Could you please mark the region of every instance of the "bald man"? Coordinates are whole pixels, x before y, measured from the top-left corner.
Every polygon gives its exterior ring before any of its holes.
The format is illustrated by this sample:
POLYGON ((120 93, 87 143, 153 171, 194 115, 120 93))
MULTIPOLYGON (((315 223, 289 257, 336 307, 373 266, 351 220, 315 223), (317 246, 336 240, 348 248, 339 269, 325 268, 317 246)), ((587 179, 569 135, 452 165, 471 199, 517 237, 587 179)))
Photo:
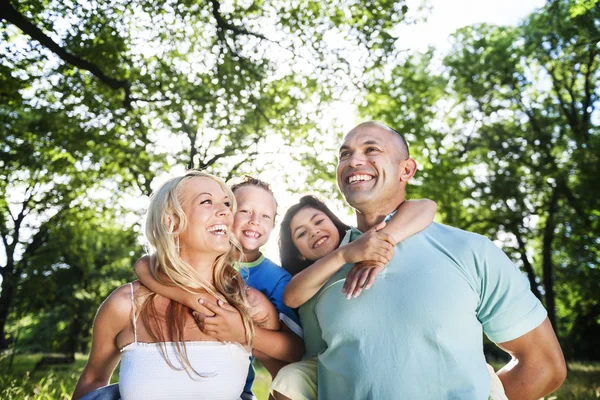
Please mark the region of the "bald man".
MULTIPOLYGON (((483 333, 512 356, 512 361, 497 372, 509 399, 536 399, 558 388, 566 377, 566 368, 562 352, 543 306, 530 290, 527 280, 502 251, 485 237, 433 222, 429 227, 397 245, 393 259, 377 278, 372 288, 357 298, 347 300, 341 290, 346 275, 352 265, 344 265, 306 305, 303 318, 308 356, 318 356, 318 383, 319 399, 428 399, 487 399, 490 395, 490 382, 483 351, 483 333)), ((406 184, 416 172, 416 162, 411 158, 406 141, 400 134, 380 123, 368 122, 357 126, 346 135, 340 148, 337 175, 338 185, 348 203, 355 209, 358 229, 350 232, 342 244, 355 239, 371 227, 390 217, 405 199, 406 184)))

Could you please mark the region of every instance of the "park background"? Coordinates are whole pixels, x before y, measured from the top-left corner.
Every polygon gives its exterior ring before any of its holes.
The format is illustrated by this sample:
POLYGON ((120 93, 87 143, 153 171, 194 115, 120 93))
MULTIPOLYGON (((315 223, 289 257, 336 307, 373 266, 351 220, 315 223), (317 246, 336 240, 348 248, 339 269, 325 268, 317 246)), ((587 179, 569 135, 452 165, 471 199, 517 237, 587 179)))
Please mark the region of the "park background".
MULTIPOLYGON (((407 191, 410 198, 430 197, 438 203, 437 221, 474 231, 495 240, 529 279, 534 294, 542 300, 557 331, 569 365, 568 381, 551 399, 600 399, 600 150, 600 6, 597 0, 424 1, 384 0, 166 0, 63 1, 59 0, 0 0, 0 276, 0 399, 68 399, 89 351, 91 328, 96 308, 113 289, 134 278, 131 265, 143 252, 143 215, 150 191, 167 178, 190 168, 205 169, 229 181, 248 172, 272 183, 282 212, 307 191, 319 193, 349 222, 353 221, 335 186, 336 149, 343 135, 357 122, 373 119, 387 123, 405 135, 420 169, 407 191)), ((277 260, 277 230, 264 251, 277 260)), ((257 380, 262 399, 269 379, 262 369, 257 380)), ((492 360, 503 355, 489 346, 486 352, 492 360)))

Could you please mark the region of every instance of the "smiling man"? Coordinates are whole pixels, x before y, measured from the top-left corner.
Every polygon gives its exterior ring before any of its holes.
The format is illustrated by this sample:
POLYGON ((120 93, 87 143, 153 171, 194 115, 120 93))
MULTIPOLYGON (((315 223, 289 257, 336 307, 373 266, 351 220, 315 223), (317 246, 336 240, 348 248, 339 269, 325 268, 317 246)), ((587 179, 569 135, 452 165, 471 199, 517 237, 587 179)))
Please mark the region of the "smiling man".
MULTIPOLYGON (((307 305, 313 310, 305 324, 305 338, 309 355, 318 356, 319 399, 489 399, 491 385, 483 352, 482 332, 512 356, 512 361, 499 371, 498 375, 509 399, 536 399, 558 388, 564 380, 566 371, 563 355, 544 308, 530 290, 527 280, 502 251, 485 237, 433 222, 428 228, 396 245, 393 259, 377 278, 372 288, 355 299, 347 300, 340 289, 351 265, 344 265, 307 305)), ((410 156, 406 142, 400 134, 380 123, 367 122, 357 126, 347 134, 340 149, 337 178, 341 192, 356 212, 358 229, 363 232, 391 215, 405 199, 405 187, 416 171, 416 163, 410 156)), ((360 235, 359 230, 354 230, 343 240, 352 241, 360 235)))

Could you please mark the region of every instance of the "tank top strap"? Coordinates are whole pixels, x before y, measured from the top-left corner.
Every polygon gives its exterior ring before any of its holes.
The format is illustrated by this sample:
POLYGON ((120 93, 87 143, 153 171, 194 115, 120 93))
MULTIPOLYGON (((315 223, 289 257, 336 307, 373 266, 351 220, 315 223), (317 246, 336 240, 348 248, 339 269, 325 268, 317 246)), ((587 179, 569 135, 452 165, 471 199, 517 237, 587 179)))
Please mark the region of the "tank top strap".
POLYGON ((134 343, 137 343, 137 338, 136 317, 136 311, 134 297, 133 283, 129 283, 130 287, 131 300, 132 308, 132 321, 133 325, 134 343))

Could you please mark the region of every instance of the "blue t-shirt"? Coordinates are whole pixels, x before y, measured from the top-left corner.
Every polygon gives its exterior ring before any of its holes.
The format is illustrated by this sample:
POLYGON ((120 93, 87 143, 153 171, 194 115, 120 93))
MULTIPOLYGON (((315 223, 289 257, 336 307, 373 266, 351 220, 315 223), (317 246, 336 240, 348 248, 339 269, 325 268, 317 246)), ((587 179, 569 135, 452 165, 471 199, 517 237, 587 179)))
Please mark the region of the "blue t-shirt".
MULTIPOLYGON (((256 261, 245 263, 237 263, 236 267, 245 280, 247 285, 263 293, 275 307, 281 320, 294 332, 302 337, 302 331, 300 327, 298 316, 294 310, 284 304, 283 299, 283 294, 286 287, 292 277, 288 272, 262 255, 256 261)), ((250 393, 255 376, 255 372, 251 363, 244 391, 250 393)))
MULTIPOLYGON (((391 262, 377 277, 372 288, 362 293, 358 298, 347 300, 341 290, 347 274, 352 265, 344 265, 315 296, 300 308, 307 357, 318 356, 318 385, 319 399, 424 399, 472 400, 487 399, 490 392, 490 381, 483 352, 482 332, 497 343, 513 340, 536 328, 546 319, 546 311, 530 290, 528 281, 503 252, 485 237, 433 222, 424 230, 397 244, 391 262)), ((353 229, 341 244, 360 237, 360 232, 353 229)))

